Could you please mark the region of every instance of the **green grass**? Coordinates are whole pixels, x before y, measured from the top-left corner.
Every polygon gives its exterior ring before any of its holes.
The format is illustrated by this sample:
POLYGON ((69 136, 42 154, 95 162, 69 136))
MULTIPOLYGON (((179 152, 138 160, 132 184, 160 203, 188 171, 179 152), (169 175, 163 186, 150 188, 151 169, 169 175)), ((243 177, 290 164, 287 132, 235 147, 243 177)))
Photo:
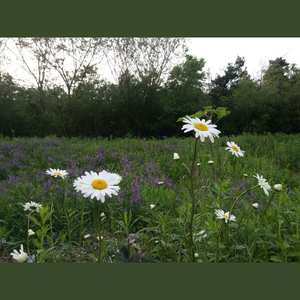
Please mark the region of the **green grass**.
MULTIPOLYGON (((50 137, 44 139, 32 138, 0 139, 0 261, 10 261, 9 253, 23 243, 37 262, 95 262, 99 256, 98 226, 99 220, 99 210, 105 212, 105 217, 101 222, 101 260, 107 262, 189 262, 188 226, 191 204, 189 192, 189 176, 182 164, 191 165, 193 146, 193 138, 174 138, 162 140, 124 139, 62 139, 50 137), (118 173, 123 177, 119 196, 107 200, 104 205, 84 198, 73 190, 72 184, 74 179, 86 171, 103 169, 118 173), (35 214, 30 221, 30 227, 37 233, 27 241, 27 216, 21 205, 29 201, 41 203, 45 208, 44 215, 35 214), (47 168, 63 168, 71 173, 64 181, 44 175, 47 168), (179 153, 181 160, 173 160, 173 152, 179 153), (150 209, 150 204, 155 204, 154 208, 150 209), (159 186, 158 181, 165 182, 159 186), (86 234, 92 235, 85 239, 86 234)), ((299 261, 300 255, 300 135, 288 135, 280 134, 260 136, 245 134, 237 137, 222 137, 213 144, 206 142, 200 144, 197 160, 200 164, 195 175, 197 207, 194 224, 195 242, 198 262, 278 262, 299 261), (237 220, 226 225, 222 220, 217 220, 214 213, 215 208, 229 210, 236 196, 256 184, 255 173, 262 174, 272 186, 277 183, 283 184, 283 192, 272 191, 269 198, 259 188, 246 194, 232 212, 237 220), (244 158, 235 159, 224 149, 226 140, 234 140, 246 153, 244 158), (254 202, 259 202, 259 209, 251 207, 254 202), (208 236, 204 237, 199 234, 203 229, 208 236), (213 160, 215 164, 209 165, 207 160, 213 160)))

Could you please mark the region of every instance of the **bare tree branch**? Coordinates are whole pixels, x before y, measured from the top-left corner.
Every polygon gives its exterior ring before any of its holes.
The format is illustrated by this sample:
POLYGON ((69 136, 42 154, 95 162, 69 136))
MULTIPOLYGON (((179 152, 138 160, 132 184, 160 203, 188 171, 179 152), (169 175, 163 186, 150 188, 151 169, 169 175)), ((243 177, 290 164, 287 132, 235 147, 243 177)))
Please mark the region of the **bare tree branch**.
POLYGON ((185 40, 181 38, 112 38, 109 42, 106 52, 105 52, 108 64, 109 64, 114 76, 118 78, 123 74, 129 73, 143 80, 147 79, 150 86, 151 85, 160 84, 164 79, 164 77, 169 71, 176 58, 182 57, 185 52, 185 40))

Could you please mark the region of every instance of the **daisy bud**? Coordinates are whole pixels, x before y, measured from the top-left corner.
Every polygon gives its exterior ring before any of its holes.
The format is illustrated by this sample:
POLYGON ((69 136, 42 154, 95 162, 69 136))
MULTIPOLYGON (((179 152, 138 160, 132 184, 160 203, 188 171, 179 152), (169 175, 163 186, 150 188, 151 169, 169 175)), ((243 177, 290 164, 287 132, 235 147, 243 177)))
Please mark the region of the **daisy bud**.
POLYGON ((28 236, 33 236, 35 233, 32 229, 28 229, 28 236))
POLYGON ((176 160, 180 159, 180 157, 178 153, 174 153, 173 155, 173 159, 176 160))
POLYGON ((196 251, 196 253, 194 253, 194 257, 197 258, 199 257, 199 255, 196 251))
POLYGON ((252 204, 253 207, 257 209, 259 206, 260 205, 256 202, 252 204))
POLYGON ((281 185, 283 184, 276 184, 272 187, 277 191, 282 191, 283 186, 281 185))
POLYGON ((150 204, 150 209, 154 209, 156 205, 154 204, 150 204))
POLYGON ((214 161, 213 160, 209 160, 208 163, 209 164, 214 164, 214 161))

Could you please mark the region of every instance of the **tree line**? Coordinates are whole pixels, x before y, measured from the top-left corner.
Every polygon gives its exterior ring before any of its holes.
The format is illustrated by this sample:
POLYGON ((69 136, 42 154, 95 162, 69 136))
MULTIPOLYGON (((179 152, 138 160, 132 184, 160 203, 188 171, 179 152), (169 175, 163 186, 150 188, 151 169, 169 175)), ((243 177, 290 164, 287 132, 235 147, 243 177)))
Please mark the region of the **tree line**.
MULTIPOLYGON (((252 79, 246 70, 244 58, 238 56, 234 62, 228 64, 223 74, 217 75, 213 80, 209 80, 208 75, 204 70, 205 60, 188 55, 184 39, 153 38, 27 38, 13 40, 14 50, 36 85, 29 87, 20 83, 3 69, 0 74, 0 134, 7 136, 89 136, 118 137, 128 136, 147 137, 161 137, 178 135, 181 124, 177 122, 178 118, 194 113, 208 106, 225 109, 230 113, 217 122, 225 134, 238 134, 244 132, 264 133, 271 132, 295 133, 300 131, 300 69, 280 57, 274 60, 270 60, 267 68, 263 70, 259 79, 252 79), (101 79, 99 65, 104 58, 117 78, 112 82, 101 79), (176 58, 182 58, 180 62, 176 64, 176 58)), ((5 48, 7 40, 1 39, 0 50, 5 48)))

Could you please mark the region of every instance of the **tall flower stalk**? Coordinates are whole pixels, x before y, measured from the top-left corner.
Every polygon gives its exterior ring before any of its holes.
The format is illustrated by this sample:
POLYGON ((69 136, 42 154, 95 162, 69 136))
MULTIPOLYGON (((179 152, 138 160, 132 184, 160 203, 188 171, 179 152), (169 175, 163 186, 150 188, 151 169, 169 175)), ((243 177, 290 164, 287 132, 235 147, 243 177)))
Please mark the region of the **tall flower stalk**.
POLYGON ((187 170, 189 170, 190 180, 190 185, 189 190, 192 204, 190 213, 189 228, 189 251, 190 259, 193 263, 195 260, 195 250, 193 229, 194 225, 194 217, 196 212, 197 204, 196 194, 195 187, 195 180, 197 177, 196 170, 197 148, 199 138, 203 143, 207 137, 213 144, 215 138, 220 134, 220 131, 216 129, 216 125, 212 124, 210 120, 206 121, 204 119, 200 120, 198 117, 194 118, 187 116, 181 120, 185 123, 182 128, 185 132, 194 132, 195 138, 194 148, 191 167, 190 169, 186 167, 187 170))
POLYGON ((196 211, 196 207, 197 203, 195 195, 195 184, 194 180, 196 176, 196 172, 195 165, 196 167, 197 151, 198 140, 199 139, 195 138, 194 149, 193 157, 190 172, 190 194, 192 202, 191 212, 190 214, 189 231, 189 235, 190 253, 190 257, 191 261, 195 262, 195 251, 193 235, 194 220, 194 216, 196 211))
MULTIPOLYGON (((79 177, 74 181, 73 186, 77 192, 81 192, 84 197, 94 199, 94 218, 98 241, 98 263, 102 262, 103 253, 102 236, 102 212, 103 205, 107 197, 117 196, 120 190, 119 184, 123 178, 120 175, 103 170, 103 171, 97 173, 93 171, 89 172, 85 172, 85 175, 79 177)), ((83 217, 83 207, 82 209, 82 219, 83 217)))

